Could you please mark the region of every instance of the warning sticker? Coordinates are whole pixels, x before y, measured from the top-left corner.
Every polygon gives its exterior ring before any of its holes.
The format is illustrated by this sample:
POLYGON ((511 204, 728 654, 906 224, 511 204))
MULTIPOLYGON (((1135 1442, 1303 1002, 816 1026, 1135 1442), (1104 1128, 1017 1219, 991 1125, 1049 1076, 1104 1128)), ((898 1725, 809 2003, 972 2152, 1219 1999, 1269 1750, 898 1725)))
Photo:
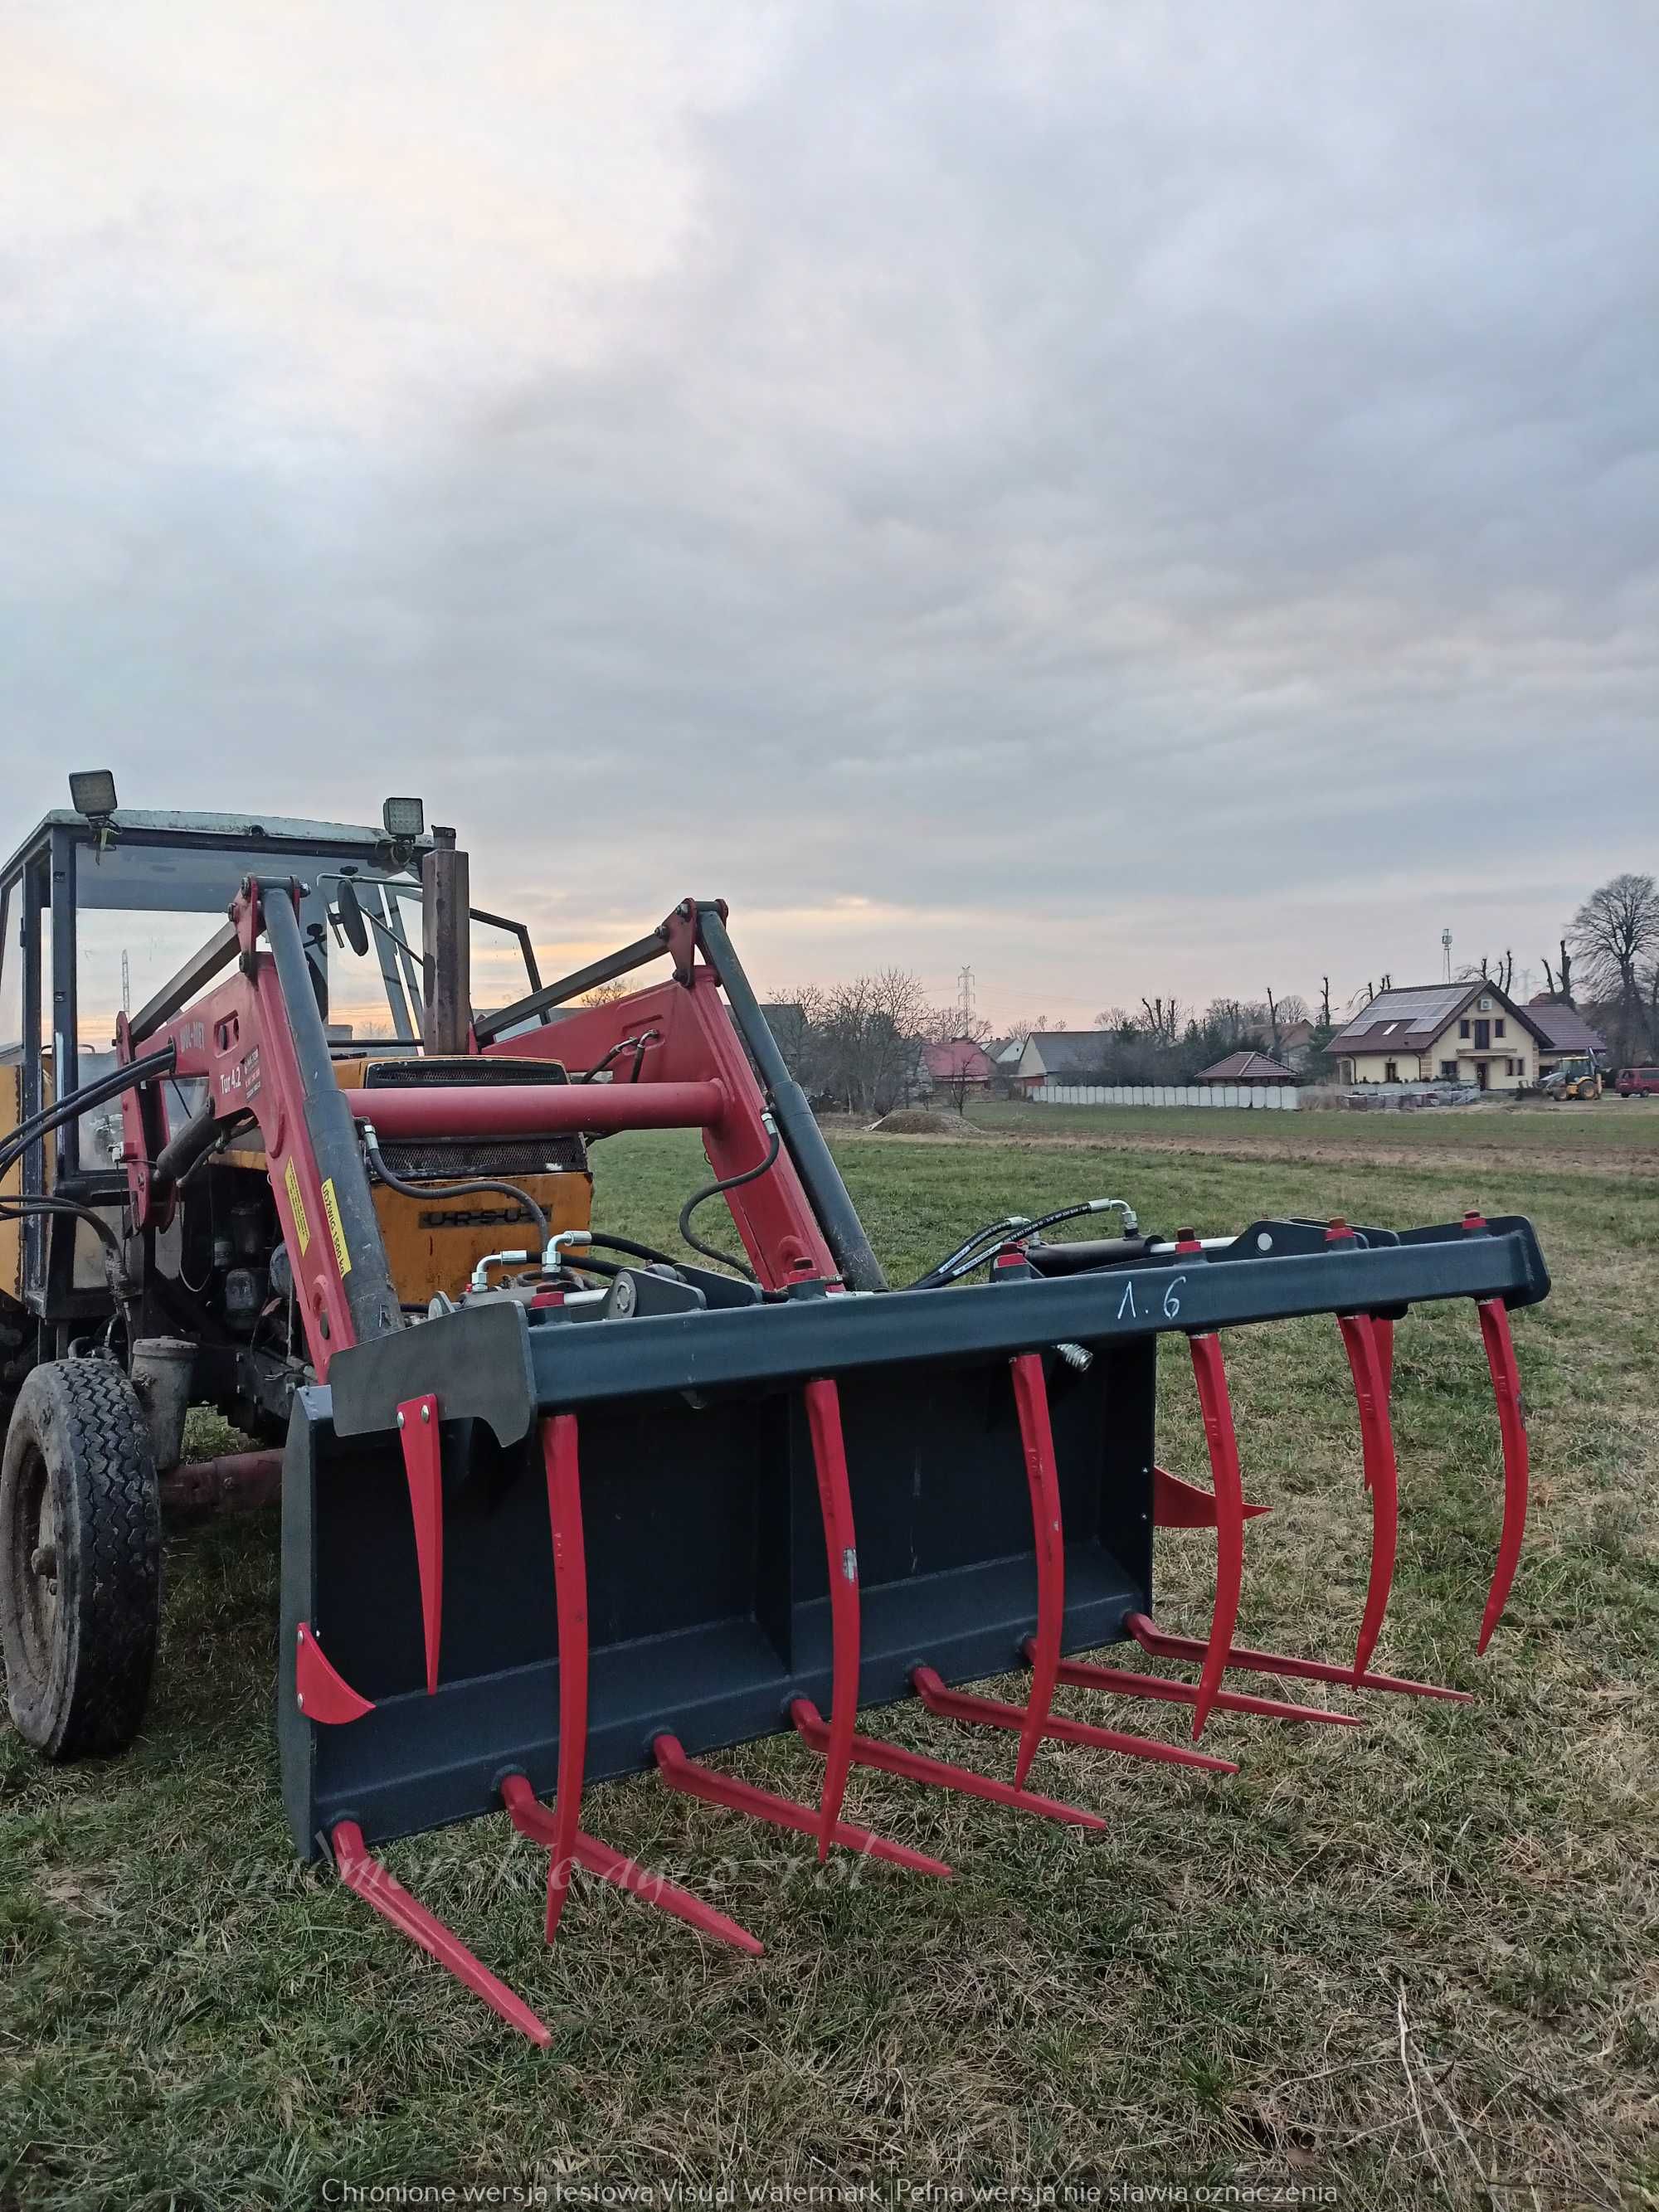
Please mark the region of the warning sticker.
POLYGON ((351 1270, 351 1259, 343 1230, 333 1181, 328 1177, 321 1185, 322 1198, 339 1273, 343 1277, 351 1270))
POLYGON ((311 1233, 301 1192, 295 1163, 290 1157, 285 1170, 284 1183, 301 1258, 307 1254, 311 1239, 311 1233))

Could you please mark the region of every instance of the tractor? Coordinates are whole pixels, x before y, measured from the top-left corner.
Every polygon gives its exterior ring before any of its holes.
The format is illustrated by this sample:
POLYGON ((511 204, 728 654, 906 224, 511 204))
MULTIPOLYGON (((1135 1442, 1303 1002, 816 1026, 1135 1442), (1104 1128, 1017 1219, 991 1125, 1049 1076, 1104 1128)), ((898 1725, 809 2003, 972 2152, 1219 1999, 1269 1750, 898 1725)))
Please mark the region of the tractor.
POLYGON ((860 1766, 1086 1830, 1106 1819, 1031 1786, 1044 1742, 1084 1743, 1125 1761, 1234 1772, 1195 1742, 1212 1710, 1344 1725, 1352 1717, 1231 1687, 1234 1669, 1432 1697, 1465 1694, 1374 1670, 1395 1555, 1399 1478, 1390 1415, 1395 1328, 1420 1303, 1473 1300, 1492 1380, 1505 1476, 1503 1522, 1478 1648, 1493 1634, 1517 1568, 1528 1504, 1528 1447, 1509 1315, 1548 1295, 1545 1261, 1525 1219, 1479 1216, 1403 1230, 1328 1219, 1264 1218, 1220 1234, 1148 1225, 1116 1194, 983 1224, 910 1284, 890 1285, 734 949, 724 901, 687 898, 621 950, 544 982, 527 927, 471 902, 469 857, 416 799, 388 799, 379 829, 264 816, 129 811, 99 771, 29 836, 0 875, 0 1642, 14 1725, 48 1759, 120 1753, 141 1728, 160 1632, 162 1503, 246 1481, 281 1499, 276 1737, 290 1838, 534 2043, 550 2040, 542 2020, 389 1871, 377 1848, 443 1824, 501 1815, 546 1853, 549 1941, 578 1869, 744 1952, 761 1940, 583 1826, 585 1785, 641 1772, 739 1814, 933 1878, 950 1868, 851 1819, 846 1797, 860 1766), (1237 1641, 1249 1517, 1219 1332, 1308 1314, 1335 1317, 1355 1389, 1373 1540, 1352 1663, 1266 1651, 1237 1641), (672 1250, 609 1227, 592 1152, 615 1131, 697 1131, 709 1176, 686 1194, 672 1250), (1157 1535, 1213 1530, 1216 1589, 1207 1638, 1170 1634, 1152 1607, 1157 1535), (1160 1340, 1184 1347, 1203 1417, 1208 1487, 1158 1465, 1153 1430, 1160 1340), (1008 1773, 895 1745, 860 1717, 906 1698, 982 1740, 1013 1738, 1008 1773), (790 1731, 823 1763, 816 1802, 743 1783, 710 1754, 790 1731), (1058 1684, 1185 1706, 1194 1741, 1171 1744, 1054 1711, 1058 1684), (181 1464, 187 1408, 217 1407, 259 1447, 204 1474, 181 1464), (1115 1644, 1195 1666, 1190 1681, 1085 1656, 1115 1644), (999 1698, 964 1686, 1024 1667, 1027 1694, 999 1698), (472 979, 510 963, 520 978, 487 1008, 472 979), (740 1249, 715 1243, 696 1217, 718 1200, 740 1249))

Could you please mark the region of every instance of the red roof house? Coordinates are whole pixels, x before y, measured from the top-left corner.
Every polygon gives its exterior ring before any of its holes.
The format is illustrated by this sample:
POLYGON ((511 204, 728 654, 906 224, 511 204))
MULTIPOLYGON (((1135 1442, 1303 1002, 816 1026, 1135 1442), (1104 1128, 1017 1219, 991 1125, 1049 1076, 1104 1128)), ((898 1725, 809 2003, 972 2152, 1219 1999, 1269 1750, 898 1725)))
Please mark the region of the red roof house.
POLYGON ((1201 1084, 1247 1085, 1294 1085, 1296 1079, 1292 1071, 1261 1052, 1240 1049, 1200 1073, 1194 1080, 1201 1084))
POLYGON ((993 1079, 994 1065, 983 1048, 973 1040, 963 1037, 944 1042, 924 1042, 920 1050, 916 1087, 922 1092, 984 1091, 993 1079))

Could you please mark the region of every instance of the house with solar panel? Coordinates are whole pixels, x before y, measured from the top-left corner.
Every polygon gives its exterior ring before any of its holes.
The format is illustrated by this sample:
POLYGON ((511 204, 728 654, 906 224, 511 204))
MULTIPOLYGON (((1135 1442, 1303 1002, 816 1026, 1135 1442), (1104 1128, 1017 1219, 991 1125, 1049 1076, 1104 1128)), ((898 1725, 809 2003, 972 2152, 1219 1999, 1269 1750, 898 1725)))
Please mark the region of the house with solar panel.
POLYGON ((1328 1049, 1344 1085, 1381 1085, 1436 1083, 1470 1085, 1481 1091, 1516 1091, 1538 1081, 1540 1048, 1547 1049, 1548 1037, 1535 1017, 1487 980, 1387 990, 1379 994, 1333 1038, 1328 1049))

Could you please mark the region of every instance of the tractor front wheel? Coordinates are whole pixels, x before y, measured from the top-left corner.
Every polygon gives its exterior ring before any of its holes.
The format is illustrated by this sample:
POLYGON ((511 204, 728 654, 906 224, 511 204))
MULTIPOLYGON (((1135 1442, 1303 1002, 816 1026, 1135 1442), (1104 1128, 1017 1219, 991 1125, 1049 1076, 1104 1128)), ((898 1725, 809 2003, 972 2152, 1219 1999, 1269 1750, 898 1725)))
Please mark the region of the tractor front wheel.
POLYGON ((120 1750, 132 1741, 145 1710, 159 1630, 161 1528, 157 1473, 143 1409, 125 1372, 108 1359, 85 1358, 42 1364, 29 1373, 17 1395, 0 1462, 0 1637, 11 1717, 24 1739, 54 1761, 120 1750))

